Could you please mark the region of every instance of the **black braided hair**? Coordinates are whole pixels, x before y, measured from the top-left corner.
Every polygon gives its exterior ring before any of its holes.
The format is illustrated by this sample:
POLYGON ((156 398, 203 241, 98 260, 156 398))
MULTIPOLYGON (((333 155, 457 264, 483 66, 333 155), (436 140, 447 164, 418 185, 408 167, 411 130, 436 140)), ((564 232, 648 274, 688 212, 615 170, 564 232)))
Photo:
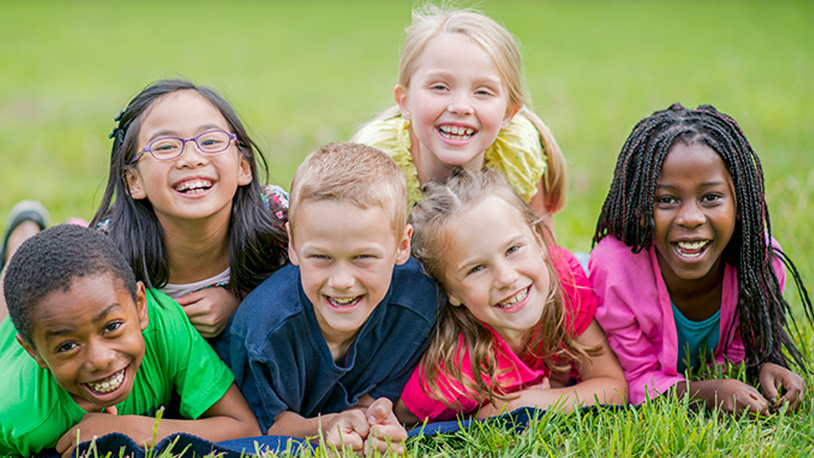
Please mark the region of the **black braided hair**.
MULTIPOLYGON (((790 271, 800 296, 807 319, 812 324, 812 307, 810 298, 794 265, 786 254, 767 243, 771 238, 771 225, 764 193, 764 178, 760 161, 735 120, 709 105, 701 105, 694 110, 675 104, 666 109, 658 111, 637 123, 620 152, 609 192, 602 209, 593 239, 594 245, 610 234, 630 247, 633 254, 652 246, 655 230, 653 214, 654 199, 662 164, 671 147, 678 142, 703 144, 719 154, 730 173, 735 190, 738 218, 733 236, 723 253, 725 262, 736 267, 738 278, 738 298, 739 328, 746 352, 747 365, 752 372, 766 361, 788 366, 784 348, 799 367, 806 370, 805 355, 797 348, 788 332, 787 313, 797 329, 789 304, 783 297, 772 264, 774 257, 778 255, 790 271)), ((727 342, 733 337, 730 331, 727 342)))

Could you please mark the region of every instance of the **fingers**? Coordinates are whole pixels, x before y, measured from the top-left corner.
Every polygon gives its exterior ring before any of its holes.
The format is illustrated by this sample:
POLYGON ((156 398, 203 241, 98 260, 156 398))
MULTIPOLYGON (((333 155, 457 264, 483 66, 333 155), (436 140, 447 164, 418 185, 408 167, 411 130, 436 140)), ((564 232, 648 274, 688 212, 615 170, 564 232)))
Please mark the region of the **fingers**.
POLYGON ((331 425, 327 427, 325 437, 326 443, 338 449, 349 448, 356 452, 363 450, 364 442, 363 438, 368 436, 369 430, 369 426, 363 413, 359 410, 351 410, 342 413, 331 425))
POLYGON ((403 455, 404 451, 404 446, 403 441, 388 440, 389 438, 370 435, 364 442, 364 454, 367 456, 382 456, 389 452, 390 454, 403 455))
POLYGON ((388 417, 392 416, 392 420, 397 421, 397 420, 393 414, 393 404, 388 398, 382 397, 377 399, 367 408, 365 413, 369 425, 373 425, 384 422, 388 417))
POLYGON ((77 427, 72 428, 66 433, 60 437, 55 448, 57 452, 62 454, 63 458, 69 458, 74 448, 77 444, 77 437, 78 431, 77 427))

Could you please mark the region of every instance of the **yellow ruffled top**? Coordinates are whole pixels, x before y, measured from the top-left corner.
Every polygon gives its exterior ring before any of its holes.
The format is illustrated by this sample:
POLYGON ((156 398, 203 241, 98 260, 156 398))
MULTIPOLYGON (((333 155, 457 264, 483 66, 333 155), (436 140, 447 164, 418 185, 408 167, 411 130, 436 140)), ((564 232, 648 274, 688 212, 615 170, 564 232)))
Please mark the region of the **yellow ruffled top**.
MULTIPOLYGON (((515 189, 528 202, 537 192, 537 186, 545 172, 547 158, 540 141, 539 133, 531 121, 521 114, 517 114, 506 128, 500 131, 496 140, 485 152, 485 166, 499 171, 515 189)), ((379 148, 393 158, 402 170, 407 182, 409 203, 410 207, 421 198, 420 185, 416 168, 412 160, 410 149, 411 145, 408 121, 398 115, 390 118, 374 121, 363 127, 355 136, 355 141, 379 148)))

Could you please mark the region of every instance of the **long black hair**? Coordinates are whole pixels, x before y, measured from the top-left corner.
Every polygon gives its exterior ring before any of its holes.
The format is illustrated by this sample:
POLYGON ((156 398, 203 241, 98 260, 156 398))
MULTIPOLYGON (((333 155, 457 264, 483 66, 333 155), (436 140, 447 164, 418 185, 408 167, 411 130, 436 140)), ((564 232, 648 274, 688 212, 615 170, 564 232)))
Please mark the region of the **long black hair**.
POLYGON ((248 135, 242 123, 227 101, 211 89, 185 80, 172 79, 158 81, 149 85, 131 100, 127 107, 115 119, 118 123, 111 134, 112 142, 109 177, 102 201, 91 223, 94 228, 103 220, 110 220, 109 234, 130 263, 137 277, 149 287, 164 287, 169 281, 169 267, 166 251, 162 239, 162 228, 148 199, 132 199, 125 172, 135 166, 131 163, 137 152, 137 143, 144 112, 157 100, 163 96, 180 90, 192 90, 204 97, 218 109, 236 135, 238 152, 249 162, 253 179, 248 185, 239 186, 233 199, 228 238, 229 238, 230 290, 239 297, 251 290, 287 261, 287 239, 283 222, 264 205, 258 178, 258 157, 266 179, 268 175, 268 166, 262 153, 248 135))
POLYGON ((593 239, 594 245, 610 234, 627 245, 635 253, 652 246, 655 229, 653 214, 655 194, 663 162, 671 147, 678 142, 703 144, 719 154, 732 177, 737 203, 737 220, 734 234, 722 255, 726 263, 736 267, 738 279, 738 300, 739 328, 746 352, 747 365, 754 370, 767 361, 788 366, 782 349, 786 350, 796 363, 805 370, 805 357, 796 347, 788 332, 786 314, 791 315, 789 303, 784 299, 772 265, 773 258, 777 255, 790 270, 801 299, 808 322, 812 323, 812 308, 810 298, 794 265, 786 254, 770 245, 771 225, 764 193, 764 177, 760 161, 735 120, 709 105, 701 105, 695 111, 674 103, 668 109, 657 111, 637 124, 626 141, 620 153, 609 192, 602 209, 593 239))

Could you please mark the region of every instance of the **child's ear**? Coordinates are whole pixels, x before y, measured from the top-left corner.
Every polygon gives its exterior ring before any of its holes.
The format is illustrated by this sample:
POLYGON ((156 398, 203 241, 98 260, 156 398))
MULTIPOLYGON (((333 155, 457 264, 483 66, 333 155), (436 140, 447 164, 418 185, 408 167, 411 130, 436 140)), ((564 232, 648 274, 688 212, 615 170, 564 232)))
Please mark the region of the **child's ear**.
POLYGON ((125 172, 125 177, 127 182, 131 197, 137 200, 143 199, 147 197, 144 188, 142 181, 139 175, 134 168, 128 168, 125 172))
POLYGON ((501 123, 501 129, 506 129, 513 118, 518 112, 520 109, 520 107, 516 107, 512 108, 507 107, 507 110, 501 123))
POLYGON ((453 306, 456 307, 460 307, 463 303, 454 295, 450 293, 446 293, 448 294, 449 303, 453 306))
POLYGON ((289 222, 285 222, 285 226, 288 238, 288 254, 290 262, 294 265, 299 266, 299 261, 298 256, 295 249, 289 222))
POLYGON ((240 159, 238 174, 238 184, 242 186, 250 184, 253 178, 250 163, 247 158, 243 155, 239 153, 240 159))
POLYGON ((401 240, 398 243, 398 244, 395 262, 396 265, 401 265, 407 262, 410 256, 411 241, 411 237, 413 230, 412 224, 407 224, 404 229, 401 240))
POLYGON ((44 369, 49 369, 46 363, 33 346, 30 344, 17 333, 16 338, 18 342, 25 350, 36 362, 40 367, 44 369))
POLYGON ((407 103, 407 88, 401 85, 396 85, 394 89, 394 97, 402 116, 406 120, 411 120, 411 115, 407 103))
POLYGON ((149 322, 149 317, 145 285, 139 280, 136 285, 137 288, 136 293, 136 305, 139 317, 139 321, 141 332, 147 329, 149 322))

